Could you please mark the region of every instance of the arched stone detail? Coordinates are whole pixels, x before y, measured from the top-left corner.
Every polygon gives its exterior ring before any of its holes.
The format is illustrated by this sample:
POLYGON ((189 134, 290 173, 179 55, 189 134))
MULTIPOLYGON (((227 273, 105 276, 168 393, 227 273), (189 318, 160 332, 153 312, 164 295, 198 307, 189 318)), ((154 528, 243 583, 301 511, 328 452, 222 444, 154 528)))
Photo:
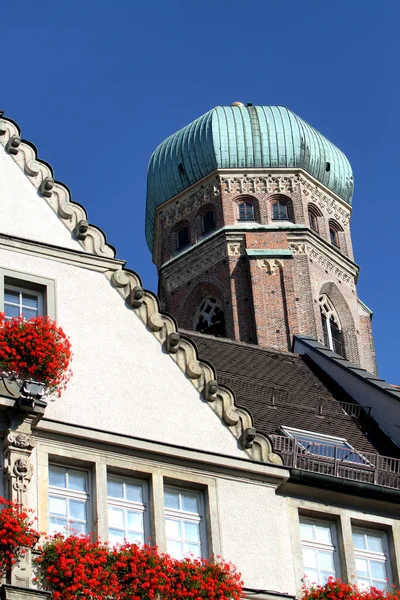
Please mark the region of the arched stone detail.
POLYGON ((295 217, 293 201, 291 197, 287 195, 281 194, 273 194, 267 198, 267 206, 268 218, 270 222, 274 222, 273 211, 273 205, 278 202, 286 205, 288 218, 287 220, 294 223, 296 221, 295 217))
POLYGON ((244 202, 245 203, 247 202, 253 204, 254 218, 255 223, 261 223, 260 204, 258 199, 255 195, 247 194, 242 194, 233 198, 232 202, 235 204, 235 221, 240 221, 239 216, 239 205, 244 202))
MULTIPOLYGON (((349 306, 341 292, 334 282, 326 282, 320 287, 319 297, 325 294, 333 306, 339 320, 342 330, 345 349, 347 359, 357 364, 360 364, 358 343, 354 318, 349 306)), ((319 340, 323 342, 322 324, 319 312, 319 302, 318 304, 318 315, 317 328, 319 340)))

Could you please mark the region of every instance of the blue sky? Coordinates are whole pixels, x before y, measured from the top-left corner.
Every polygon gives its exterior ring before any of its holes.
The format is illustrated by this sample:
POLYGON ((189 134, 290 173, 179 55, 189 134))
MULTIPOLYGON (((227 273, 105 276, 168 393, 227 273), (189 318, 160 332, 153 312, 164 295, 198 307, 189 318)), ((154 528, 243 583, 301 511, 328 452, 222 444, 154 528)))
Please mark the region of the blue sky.
POLYGON ((56 178, 69 186, 75 200, 85 205, 91 222, 104 229, 119 255, 141 276, 145 286, 156 291, 157 278, 144 237, 144 219, 147 164, 153 149, 167 136, 216 105, 236 101, 286 105, 339 146, 349 158, 355 175, 352 227, 355 258, 361 269, 357 293, 374 312, 373 324, 380 376, 400 384, 398 353, 400 321, 397 317, 399 287, 399 243, 400 209, 398 185, 400 128, 399 123, 399 35, 400 3, 396 0, 337 0, 328 3, 321 0, 254 0, 250 3, 222 0, 197 2, 170 0, 143 3, 135 0, 28 1, 6 2, 1 6, 2 58, 0 72, 0 107, 22 127, 22 136, 36 144, 40 156, 53 166, 56 178))

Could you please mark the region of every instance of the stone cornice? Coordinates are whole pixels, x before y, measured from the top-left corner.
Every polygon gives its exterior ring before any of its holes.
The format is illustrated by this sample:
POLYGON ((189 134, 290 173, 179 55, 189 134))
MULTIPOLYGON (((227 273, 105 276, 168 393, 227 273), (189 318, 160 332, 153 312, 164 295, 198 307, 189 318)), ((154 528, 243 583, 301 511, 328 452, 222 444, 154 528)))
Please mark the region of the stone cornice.
MULTIPOLYGON (((270 440, 265 436, 254 431, 252 415, 246 410, 236 406, 233 392, 227 388, 218 384, 214 368, 209 364, 198 360, 196 348, 192 341, 180 335, 174 317, 160 312, 159 301, 155 294, 142 288, 140 277, 134 272, 121 266, 119 270, 109 269, 104 274, 121 296, 127 306, 130 306, 161 344, 198 391, 252 459, 282 465, 282 458, 273 452, 270 440)), ((48 164, 38 158, 35 146, 27 142, 21 140, 19 128, 14 121, 4 118, 0 113, 0 142, 4 147, 7 154, 15 161, 38 192, 89 254, 113 259, 116 253, 114 248, 107 243, 104 233, 98 228, 88 224, 86 212, 83 207, 72 201, 69 189, 63 184, 56 182, 53 178, 53 171, 48 164)))
POLYGON ((323 240, 310 232, 297 236, 293 233, 288 235, 289 248, 292 250, 294 256, 299 255, 306 255, 309 259, 318 263, 327 271, 354 289, 358 277, 359 267, 353 262, 338 251, 332 252, 333 248, 323 240))
POLYGON ((119 270, 126 262, 113 258, 109 258, 75 250, 34 241, 1 234, 0 235, 0 248, 7 250, 17 250, 26 254, 32 255, 61 262, 95 271, 104 272, 111 269, 119 270))

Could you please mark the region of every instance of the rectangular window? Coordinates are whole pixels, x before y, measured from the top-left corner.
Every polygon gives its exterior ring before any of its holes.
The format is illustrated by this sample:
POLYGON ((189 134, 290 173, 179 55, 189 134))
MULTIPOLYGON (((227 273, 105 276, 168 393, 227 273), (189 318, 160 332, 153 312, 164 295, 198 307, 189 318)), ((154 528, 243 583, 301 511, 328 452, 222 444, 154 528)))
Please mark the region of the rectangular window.
POLYGON ((339 576, 336 534, 336 529, 334 523, 327 522, 305 518, 300 518, 300 528, 304 573, 310 584, 323 584, 331 577, 335 578, 339 576))
POLYGON ((27 320, 44 314, 43 297, 43 293, 39 291, 31 290, 9 285, 6 284, 4 288, 4 310, 6 318, 19 317, 22 313, 27 320))
POLYGON ((166 487, 164 491, 164 499, 166 532, 167 552, 176 558, 180 559, 188 555, 193 555, 196 557, 205 556, 204 509, 203 493, 190 490, 191 491, 170 487, 166 487))
POLYGON ((23 314, 27 320, 33 317, 47 315, 52 319, 56 320, 57 316, 56 312, 56 284, 55 280, 45 278, 6 269, 0 268, 0 312, 4 312, 9 319, 23 314))
POLYGON ((111 544, 123 543, 125 540, 129 542, 143 544, 146 540, 146 530, 147 492, 147 486, 144 482, 136 481, 132 479, 109 475, 107 479, 108 513, 108 539, 111 544))
POLYGON ((89 473, 83 470, 70 468, 56 465, 49 465, 49 534, 70 532, 71 533, 85 534, 89 533, 88 522, 89 492, 89 473))
POLYGON ((391 579, 390 565, 388 560, 389 554, 387 536, 385 532, 372 530, 366 530, 358 528, 353 528, 353 541, 355 557, 357 582, 358 586, 362 589, 368 588, 372 586, 382 590, 387 589, 388 583, 391 579))

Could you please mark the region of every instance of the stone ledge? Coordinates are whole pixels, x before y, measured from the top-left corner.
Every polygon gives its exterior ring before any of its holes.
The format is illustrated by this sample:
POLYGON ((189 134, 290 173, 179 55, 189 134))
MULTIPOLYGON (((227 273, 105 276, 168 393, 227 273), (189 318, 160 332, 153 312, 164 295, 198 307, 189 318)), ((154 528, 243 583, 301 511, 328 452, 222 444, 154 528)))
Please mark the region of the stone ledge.
POLYGON ((0 596, 1 600, 46 600, 50 598, 52 592, 38 590, 33 588, 25 588, 8 584, 3 584, 0 588, 0 596))

